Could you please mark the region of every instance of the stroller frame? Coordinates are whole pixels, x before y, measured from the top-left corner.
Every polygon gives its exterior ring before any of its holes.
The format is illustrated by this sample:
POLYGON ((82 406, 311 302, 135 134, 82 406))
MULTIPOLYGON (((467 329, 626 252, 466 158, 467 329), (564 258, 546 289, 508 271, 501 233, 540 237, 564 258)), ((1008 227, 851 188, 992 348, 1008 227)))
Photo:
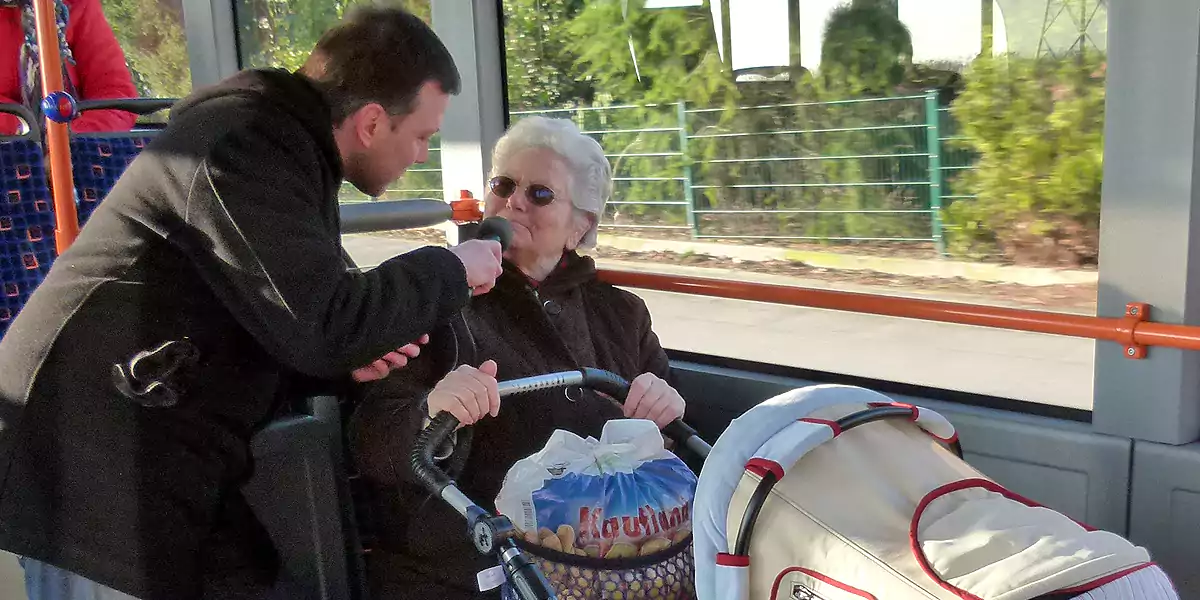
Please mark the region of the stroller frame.
MULTIPOLYGON (((748 561, 748 555, 754 527, 762 508, 775 485, 783 477, 783 470, 778 463, 764 459, 755 458, 748 463, 747 469, 763 477, 752 496, 737 534, 734 553, 725 555, 727 560, 738 562, 748 561)), ((819 423, 830 427, 834 437, 843 432, 859 426, 887 419, 904 419, 918 422, 922 414, 920 409, 914 405, 902 403, 884 403, 880 402, 868 409, 860 411, 831 422, 807 418, 800 421, 819 423)), ((956 435, 945 441, 959 458, 963 457, 961 446, 956 435)))

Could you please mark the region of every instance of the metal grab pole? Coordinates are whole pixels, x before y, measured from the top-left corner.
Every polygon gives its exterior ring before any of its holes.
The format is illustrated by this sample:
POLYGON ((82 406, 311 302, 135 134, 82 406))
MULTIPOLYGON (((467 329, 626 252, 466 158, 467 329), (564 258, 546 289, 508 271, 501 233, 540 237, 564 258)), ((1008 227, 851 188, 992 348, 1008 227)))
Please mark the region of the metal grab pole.
POLYGON ((53 98, 57 114, 65 120, 60 122, 50 118, 51 111, 43 107, 45 129, 55 216, 56 251, 61 255, 77 237, 79 231, 78 218, 75 202, 67 120, 74 114, 74 100, 64 93, 63 68, 56 19, 55 0, 33 0, 43 98, 53 98))

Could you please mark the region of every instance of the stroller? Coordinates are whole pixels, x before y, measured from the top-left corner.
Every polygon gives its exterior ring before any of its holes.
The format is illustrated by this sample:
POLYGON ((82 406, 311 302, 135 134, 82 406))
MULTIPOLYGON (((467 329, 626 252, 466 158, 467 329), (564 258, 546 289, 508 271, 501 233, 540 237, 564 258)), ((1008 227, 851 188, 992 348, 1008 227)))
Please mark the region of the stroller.
MULTIPOLYGON (((760 404, 733 421, 713 448, 678 420, 663 432, 705 460, 696 490, 692 537, 654 555, 606 565, 584 562, 521 542, 507 517, 491 515, 463 495, 433 461, 434 451, 458 425, 451 415, 442 413, 419 436, 410 461, 420 481, 467 519, 472 540, 479 552, 496 558, 507 598, 526 600, 550 598, 752 600, 1179 600, 1171 582, 1143 549, 1112 533, 1094 530, 1010 492, 963 462, 953 426, 932 410, 894 402, 877 392, 850 386, 818 385, 790 391, 760 404), (694 570, 694 586, 681 580, 694 570)), ((499 383, 500 396, 566 386, 586 386, 623 401, 629 383, 607 371, 583 369, 499 383)))
POLYGON ((792 599, 799 600, 915 599, 1020 600, 1178 600, 1177 594, 1163 571, 1151 562, 1147 552, 1116 535, 1087 527, 1012 493, 963 462, 954 429, 944 417, 928 409, 896 403, 881 394, 861 388, 837 385, 817 385, 788 392, 762 403, 733 421, 718 441, 703 467, 696 492, 694 534, 698 598, 702 600, 792 599))

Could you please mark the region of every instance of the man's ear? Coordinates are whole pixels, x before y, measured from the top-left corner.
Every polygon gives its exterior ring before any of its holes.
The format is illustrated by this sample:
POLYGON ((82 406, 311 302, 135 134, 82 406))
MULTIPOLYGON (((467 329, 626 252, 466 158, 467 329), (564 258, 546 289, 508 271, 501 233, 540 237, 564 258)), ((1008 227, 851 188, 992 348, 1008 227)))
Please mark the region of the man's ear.
POLYGON ((343 127, 350 129, 361 146, 365 148, 370 148, 381 128, 389 126, 387 111, 379 103, 368 103, 358 109, 347 117, 343 127))

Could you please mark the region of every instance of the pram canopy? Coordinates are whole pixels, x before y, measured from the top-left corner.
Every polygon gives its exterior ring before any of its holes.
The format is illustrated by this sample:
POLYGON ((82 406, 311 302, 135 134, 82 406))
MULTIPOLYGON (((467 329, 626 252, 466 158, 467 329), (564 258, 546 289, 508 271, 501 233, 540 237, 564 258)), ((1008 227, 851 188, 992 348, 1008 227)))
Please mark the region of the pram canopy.
POLYGON ((732 422, 703 465, 694 506, 696 590, 699 600, 796 599, 947 599, 1028 600, 1043 598, 1177 598, 1169 582, 1143 549, 1114 534, 1089 528, 1013 493, 967 464, 943 445, 958 439, 951 423, 932 410, 893 402, 879 393, 853 386, 819 385, 791 391, 764 402, 732 422), (874 421, 862 411, 890 407, 889 415, 902 417, 874 421))

